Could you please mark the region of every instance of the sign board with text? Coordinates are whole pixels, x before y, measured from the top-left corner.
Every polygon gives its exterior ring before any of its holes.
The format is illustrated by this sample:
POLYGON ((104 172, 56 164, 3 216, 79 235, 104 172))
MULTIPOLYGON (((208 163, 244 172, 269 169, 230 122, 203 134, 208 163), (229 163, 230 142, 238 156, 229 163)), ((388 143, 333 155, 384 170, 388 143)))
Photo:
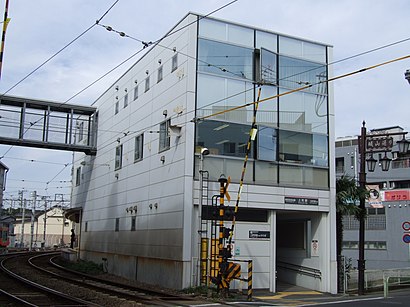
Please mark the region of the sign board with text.
POLYGON ((263 231, 253 230, 249 230, 249 238, 252 239, 270 239, 270 231, 263 231))
POLYGON ((317 198, 299 197, 295 197, 285 196, 284 200, 285 204, 289 204, 304 205, 318 205, 319 203, 319 199, 317 198))

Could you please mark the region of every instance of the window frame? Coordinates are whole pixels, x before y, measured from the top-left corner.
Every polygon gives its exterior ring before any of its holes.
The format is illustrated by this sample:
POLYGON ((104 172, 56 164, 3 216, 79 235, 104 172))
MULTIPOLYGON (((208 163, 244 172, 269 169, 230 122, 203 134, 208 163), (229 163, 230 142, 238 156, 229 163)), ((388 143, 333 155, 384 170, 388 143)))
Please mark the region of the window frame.
POLYGON ((138 85, 136 85, 134 89, 134 95, 133 99, 134 101, 138 99, 138 85))
POLYGON ((120 224, 120 218, 116 218, 115 221, 115 230, 113 231, 118 232, 119 232, 120 224))
POLYGON ((178 53, 177 53, 173 55, 171 61, 171 72, 175 72, 173 71, 177 70, 178 66, 178 53))
POLYGON ((163 65, 162 65, 158 68, 157 73, 157 83, 158 83, 163 80, 163 65))
POLYGON ((145 92, 148 92, 150 88, 150 76, 148 76, 145 80, 145 92))
POLYGON ((159 132, 159 152, 162 152, 167 150, 170 149, 170 133, 169 129, 171 121, 172 120, 168 119, 160 123, 159 132))
POLYGON ((114 159, 115 165, 115 170, 118 170, 122 168, 122 164, 123 148, 123 144, 119 144, 121 145, 116 146, 115 151, 115 161, 114 159))
POLYGON ((126 108, 128 105, 128 94, 127 92, 124 96, 124 103, 123 107, 126 108))
POLYGON ((76 172, 76 186, 80 186, 81 182, 81 166, 79 167, 77 167, 76 172))
POLYGON ((115 115, 119 113, 119 100, 116 100, 115 105, 115 115))
POLYGON ((136 231, 136 216, 131 216, 131 226, 130 231, 136 231))
POLYGON ((144 136, 145 135, 141 134, 137 136, 136 136, 134 140, 135 140, 134 153, 134 162, 138 162, 142 160, 143 158, 143 150, 144 136), (138 152, 138 156, 137 158, 137 154, 138 152))

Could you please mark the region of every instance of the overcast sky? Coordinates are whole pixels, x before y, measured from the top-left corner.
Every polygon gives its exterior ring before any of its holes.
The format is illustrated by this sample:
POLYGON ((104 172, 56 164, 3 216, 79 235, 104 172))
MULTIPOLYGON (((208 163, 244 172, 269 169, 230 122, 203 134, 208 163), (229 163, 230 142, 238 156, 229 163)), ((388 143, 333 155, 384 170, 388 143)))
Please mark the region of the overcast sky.
MULTIPOLYGON (((10 89, 51 56, 80 34, 90 27, 108 10, 115 0, 73 0, 67 1, 45 0, 9 0, 8 16, 11 20, 7 30, 0 84, 0 92, 10 95, 65 102, 125 59, 141 49, 141 43, 106 30, 100 26, 94 26, 86 34, 17 86, 10 89)), ((332 45, 334 62, 403 40, 410 39, 410 0, 287 0, 239 0, 211 16, 332 45)), ((365 120, 369 129, 398 125, 410 131, 409 118, 410 86, 404 78, 404 71, 410 68, 410 60, 408 59, 334 82, 336 126, 336 137, 356 135, 360 132, 361 122, 365 120)), ((207 14, 230 2, 229 0, 120 0, 100 22, 126 34, 144 41, 156 41, 190 11, 207 14)), ((54 197, 55 193, 70 195, 71 166, 72 154, 67 152, 23 148, 0 145, 0 160, 10 168, 5 198, 16 197, 18 190, 25 189, 27 194, 35 189, 39 195, 54 197)), ((339 75, 410 54, 410 40, 344 61, 333 65, 334 76, 339 75)), ((69 102, 90 105, 138 58, 136 57, 69 102)), ((1 7, 1 17, 5 13, 1 7)))

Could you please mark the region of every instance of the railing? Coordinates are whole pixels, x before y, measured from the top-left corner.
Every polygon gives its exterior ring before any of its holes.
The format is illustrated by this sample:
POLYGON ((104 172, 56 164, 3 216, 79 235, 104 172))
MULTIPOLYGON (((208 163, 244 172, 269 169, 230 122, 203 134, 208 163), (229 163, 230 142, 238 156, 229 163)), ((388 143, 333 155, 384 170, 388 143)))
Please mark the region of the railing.
MULTIPOLYGON (((385 295, 388 296, 388 289, 394 286, 410 286, 410 268, 399 268, 395 269, 375 270, 365 270, 365 290, 371 290, 384 289, 385 295)), ((353 270, 348 273, 350 276, 348 284, 348 290, 353 291, 357 290, 357 270, 353 270)))
POLYGON ((288 270, 294 271, 300 274, 316 278, 321 279, 321 271, 317 269, 308 267, 280 261, 278 261, 277 264, 277 268, 280 268, 288 270))

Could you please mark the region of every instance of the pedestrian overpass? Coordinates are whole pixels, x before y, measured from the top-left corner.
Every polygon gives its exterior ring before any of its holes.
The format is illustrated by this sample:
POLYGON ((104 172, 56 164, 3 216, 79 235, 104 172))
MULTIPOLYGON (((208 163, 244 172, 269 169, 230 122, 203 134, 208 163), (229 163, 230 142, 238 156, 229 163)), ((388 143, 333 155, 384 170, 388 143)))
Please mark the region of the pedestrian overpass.
POLYGON ((32 147, 84 152, 88 155, 96 155, 97 120, 98 116, 97 109, 93 107, 19 97, 4 95, 0 97, 0 144, 32 147))

